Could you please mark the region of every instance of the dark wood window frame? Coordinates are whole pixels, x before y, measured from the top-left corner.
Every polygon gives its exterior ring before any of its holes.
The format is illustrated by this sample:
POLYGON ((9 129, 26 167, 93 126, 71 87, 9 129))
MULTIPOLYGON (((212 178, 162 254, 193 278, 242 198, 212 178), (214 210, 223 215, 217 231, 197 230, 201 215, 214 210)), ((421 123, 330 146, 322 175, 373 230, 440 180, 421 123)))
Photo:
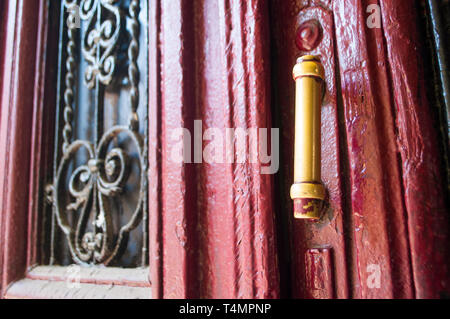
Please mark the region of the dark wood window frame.
MULTIPOLYGON (((4 20, 0 24, 0 31, 7 36, 0 44, 1 62, 0 75, 3 80, 2 86, 0 148, 1 152, 0 171, 4 177, 0 182, 1 211, 0 220, 0 270, 1 277, 0 288, 2 298, 46 298, 50 297, 81 298, 85 297, 98 298, 118 298, 122 297, 155 298, 159 297, 158 270, 160 266, 157 254, 159 233, 157 216, 150 218, 149 257, 149 268, 124 269, 114 268, 109 269, 81 268, 79 289, 68 289, 66 272, 63 267, 40 266, 42 233, 39 210, 45 198, 44 182, 52 164, 57 74, 54 61, 57 61, 58 33, 58 21, 49 20, 49 0, 32 1, 13 0, 2 5, 4 20)), ((148 25, 149 38, 155 38, 149 31, 156 30, 156 5, 149 5, 149 21, 155 21, 155 27, 148 25)), ((157 59, 155 39, 149 42, 149 65, 157 59)), ((157 68, 149 67, 149 82, 157 78, 157 68)), ((150 143, 149 149, 150 157, 155 155, 155 143, 150 143)), ((151 106, 152 94, 159 86, 153 85, 149 90, 151 106)), ((150 139, 155 136, 154 127, 149 126, 150 139)), ((155 165, 150 165, 149 175, 155 175, 155 165)), ((156 112, 149 106, 149 118, 156 112)))

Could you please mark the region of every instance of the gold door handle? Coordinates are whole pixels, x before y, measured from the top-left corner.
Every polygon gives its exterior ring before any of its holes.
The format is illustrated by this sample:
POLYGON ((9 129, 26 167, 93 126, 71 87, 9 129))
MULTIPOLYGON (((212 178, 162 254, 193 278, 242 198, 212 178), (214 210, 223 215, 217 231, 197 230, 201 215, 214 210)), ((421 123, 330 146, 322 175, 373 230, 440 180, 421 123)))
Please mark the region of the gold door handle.
POLYGON ((294 217, 302 219, 311 219, 316 220, 321 218, 323 203, 325 196, 325 189, 321 182, 321 108, 324 89, 324 68, 317 56, 307 55, 298 59, 293 71, 293 75, 296 85, 295 110, 295 134, 294 157, 294 182, 291 187, 290 191, 290 195, 294 202, 294 217))

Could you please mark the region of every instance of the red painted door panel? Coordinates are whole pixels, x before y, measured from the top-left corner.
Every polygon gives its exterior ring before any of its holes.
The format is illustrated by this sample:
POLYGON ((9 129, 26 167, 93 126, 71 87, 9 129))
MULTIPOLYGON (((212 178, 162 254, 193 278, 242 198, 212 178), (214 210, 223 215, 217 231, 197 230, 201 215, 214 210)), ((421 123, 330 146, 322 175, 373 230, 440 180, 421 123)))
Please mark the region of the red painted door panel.
MULTIPOLYGON (((241 163, 195 163, 195 150, 192 144, 192 163, 174 163, 171 158, 172 149, 180 142, 172 138, 173 129, 187 128, 195 140, 195 120, 201 121, 200 135, 210 128, 217 128, 223 132, 227 128, 270 128, 270 73, 268 23, 268 3, 264 1, 192 1, 161 1, 155 9, 160 15, 160 23, 153 32, 159 40, 159 51, 153 54, 155 67, 153 71, 159 84, 150 93, 150 114, 154 114, 154 121, 150 121, 151 139, 159 139, 159 145, 150 145, 150 172, 153 183, 159 183, 155 192, 150 191, 150 207, 151 229, 159 229, 160 237, 155 237, 159 250, 154 251, 150 258, 160 265, 158 276, 160 288, 156 293, 165 298, 201 297, 206 298, 275 298, 279 296, 278 274, 272 197, 274 192, 271 175, 261 175, 261 164, 241 163)), ((200 152, 208 144, 203 140, 200 152)), ((250 156, 246 147, 245 156, 250 156)))
POLYGON ((445 191, 437 137, 425 93, 416 20, 417 8, 408 1, 300 1, 271 1, 271 15, 274 56, 273 62, 274 112, 280 114, 278 123, 282 128, 282 171, 275 188, 283 194, 278 200, 283 213, 289 215, 287 223, 290 228, 289 248, 280 258, 291 265, 290 273, 283 278, 291 283, 293 296, 303 298, 437 298, 449 292, 448 256, 448 209, 443 199, 445 191), (325 67, 327 90, 322 110, 322 179, 328 191, 329 205, 320 223, 292 219, 292 205, 288 191, 293 177, 294 109, 294 86, 291 73, 297 57, 303 54, 312 54, 320 56, 325 67), (378 5, 382 25, 370 28, 367 21, 372 11, 367 11, 368 5, 378 5))
MULTIPOLYGON (((430 103, 427 99, 417 22, 417 7, 406 0, 291 0, 149 0, 148 164, 149 182, 149 263, 152 294, 155 298, 436 298, 450 295, 449 258, 449 208, 445 198, 445 172, 441 166, 442 156, 430 103), (289 190, 293 180, 294 120, 295 88, 292 73, 296 58, 304 54, 319 55, 326 71, 326 92, 322 109, 322 180, 327 190, 327 208, 321 221, 294 220, 289 190), (280 170, 275 174, 260 174, 264 163, 235 163, 177 162, 170 156, 180 142, 173 135, 174 130, 187 128, 195 141, 196 121, 201 121, 200 135, 210 128, 280 128, 280 147, 271 141, 271 153, 280 152, 280 170), (380 26, 368 27, 368 5, 378 5, 380 26)), ((0 29, 9 31, 0 37, 0 75, 2 79, 0 146, 2 179, 0 183, 0 269, 2 294, 11 283, 27 276, 27 262, 34 261, 37 247, 28 244, 38 235, 32 232, 37 221, 30 212, 36 211, 37 178, 49 155, 44 137, 54 116, 50 100, 55 101, 55 90, 48 84, 50 64, 54 45, 46 42, 48 22, 43 15, 36 15, 46 2, 19 0, 0 6, 2 18, 0 29), (23 122, 32 129, 23 130, 23 122)), ((245 157, 251 158, 251 142, 246 138, 245 157)), ((194 160, 196 149, 192 144, 188 149, 194 160)), ((202 140, 201 151, 208 141, 202 140)))

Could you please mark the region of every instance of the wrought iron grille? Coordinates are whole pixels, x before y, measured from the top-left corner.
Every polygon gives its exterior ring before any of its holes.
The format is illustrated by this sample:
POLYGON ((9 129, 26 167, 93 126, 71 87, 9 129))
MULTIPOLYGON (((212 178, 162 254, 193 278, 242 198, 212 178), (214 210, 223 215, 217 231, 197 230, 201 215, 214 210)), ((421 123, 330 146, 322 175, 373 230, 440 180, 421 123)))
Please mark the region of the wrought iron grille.
POLYGON ((62 4, 60 15, 58 90, 53 178, 47 187, 47 196, 52 208, 50 232, 50 264, 66 264, 74 262, 84 265, 115 265, 125 267, 147 266, 148 225, 147 174, 148 117, 147 112, 147 35, 145 26, 147 22, 147 0, 64 0, 62 4))

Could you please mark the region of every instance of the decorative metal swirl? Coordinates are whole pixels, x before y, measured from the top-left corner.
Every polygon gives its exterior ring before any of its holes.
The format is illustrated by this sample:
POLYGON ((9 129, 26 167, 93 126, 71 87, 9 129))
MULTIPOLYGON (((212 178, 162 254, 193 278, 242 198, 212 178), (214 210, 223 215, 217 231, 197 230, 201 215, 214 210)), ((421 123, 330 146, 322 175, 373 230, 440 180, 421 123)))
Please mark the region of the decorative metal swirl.
MULTIPOLYGON (((130 41, 128 49, 128 74, 130 86, 129 91, 131 108, 128 126, 114 126, 102 134, 103 124, 95 127, 97 137, 94 141, 76 140, 71 143, 76 68, 75 55, 76 47, 74 26, 67 26, 67 48, 65 81, 63 106, 64 114, 64 123, 62 131, 62 154, 59 160, 55 156, 55 175, 52 185, 48 185, 47 199, 52 202, 54 218, 67 239, 70 252, 74 261, 80 264, 109 264, 122 253, 128 239, 129 232, 136 228, 142 220, 146 221, 147 205, 147 134, 139 135, 139 117, 137 111, 139 103, 139 70, 138 66, 139 42, 139 0, 131 0, 129 6, 129 17, 130 41), (124 225, 117 225, 113 223, 114 204, 127 194, 127 184, 131 172, 140 179, 136 190, 139 194, 129 218, 124 225), (138 154, 137 159, 132 159, 130 149, 138 154), (127 140, 127 150, 123 144, 119 140, 127 140)), ((82 37, 81 51, 87 63, 83 81, 89 89, 108 85, 113 80, 121 26, 121 15, 117 0, 81 0, 80 9, 80 18, 86 22, 86 28, 82 37)), ((67 10, 77 5, 78 0, 66 0, 64 4, 67 10)), ((100 117, 103 113, 103 102, 93 103, 100 117)), ((105 99, 101 90, 96 90, 96 100, 105 99)), ((145 224, 143 251, 147 249, 145 224)), ((73 10, 69 14, 68 19, 72 19, 73 10)), ((147 258, 143 255, 143 265, 147 258)), ((143 121, 147 124, 147 115, 143 121)))
MULTIPOLYGON (((114 139, 120 134, 127 135, 133 143, 139 154, 142 154, 143 143, 139 135, 122 126, 115 126, 105 133, 96 149, 89 141, 77 140, 70 144, 63 156, 58 169, 54 189, 59 190, 65 189, 69 166, 75 158, 79 150, 84 149, 88 155, 87 161, 73 170, 68 179, 68 189, 71 196, 74 200, 68 203, 64 192, 58 191, 54 192, 54 205, 58 224, 68 239, 70 251, 74 260, 79 264, 99 263, 107 265, 112 261, 125 243, 129 232, 138 226, 141 220, 143 211, 144 196, 140 196, 130 220, 119 229, 117 237, 113 232, 111 209, 110 204, 110 198, 119 197, 123 193, 129 174, 129 159, 125 151, 120 148, 110 148, 114 139), (86 226, 92 213, 96 213, 93 227, 96 231, 86 232, 86 226), (69 221, 69 213, 73 213, 80 212, 78 217, 76 227, 72 227, 69 221)), ((140 177, 139 194, 145 194, 145 169, 144 157, 139 157, 140 177)))
POLYGON ((114 5, 118 0, 82 0, 80 8, 80 18, 88 21, 87 30, 83 38, 83 42, 82 49, 83 55, 90 65, 86 68, 84 80, 89 89, 95 88, 97 78, 104 85, 109 85, 112 79, 116 64, 116 57, 113 51, 117 44, 119 36, 121 20, 120 11, 118 7, 114 5), (109 19, 102 21, 103 16, 108 16, 109 19))

